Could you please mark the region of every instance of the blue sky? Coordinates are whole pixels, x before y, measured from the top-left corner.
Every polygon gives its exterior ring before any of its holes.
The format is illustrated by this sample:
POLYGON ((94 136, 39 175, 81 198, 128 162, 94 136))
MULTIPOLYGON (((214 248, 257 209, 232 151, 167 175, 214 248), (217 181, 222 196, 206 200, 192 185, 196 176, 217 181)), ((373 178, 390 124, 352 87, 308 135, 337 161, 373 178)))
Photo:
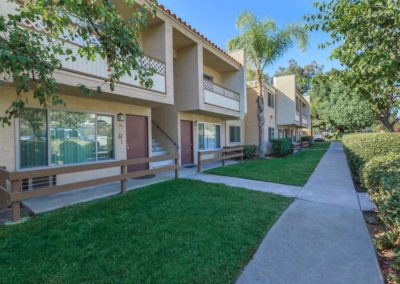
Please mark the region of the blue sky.
MULTIPOLYGON (((298 23, 303 22, 303 15, 316 12, 312 4, 315 0, 200 0, 159 0, 159 3, 165 6, 222 48, 226 49, 226 44, 229 39, 237 34, 237 30, 235 26, 235 21, 242 11, 248 10, 254 13, 257 17, 264 18, 274 18, 280 27, 289 23, 298 23)), ((289 59, 293 58, 302 66, 309 63, 314 60, 325 66, 324 71, 330 70, 332 67, 339 68, 341 63, 329 60, 330 49, 319 49, 318 44, 326 41, 330 37, 321 31, 310 33, 311 40, 309 48, 304 52, 299 51, 297 47, 291 49, 279 60, 273 65, 268 67, 266 71, 271 76, 279 66, 287 66, 289 59)))

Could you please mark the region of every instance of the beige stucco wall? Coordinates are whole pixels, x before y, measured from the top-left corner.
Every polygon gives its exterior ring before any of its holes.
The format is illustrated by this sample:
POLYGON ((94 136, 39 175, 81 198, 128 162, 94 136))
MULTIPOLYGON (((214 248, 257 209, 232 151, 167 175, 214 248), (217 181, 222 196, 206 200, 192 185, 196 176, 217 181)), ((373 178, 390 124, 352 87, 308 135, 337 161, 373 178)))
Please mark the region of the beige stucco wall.
MULTIPOLYGON (((258 131, 257 104, 257 88, 253 86, 249 86, 247 89, 247 107, 248 111, 244 119, 245 129, 245 143, 248 145, 258 145, 258 140, 259 136, 258 131)), ((268 128, 270 127, 274 129, 275 133, 275 139, 277 136, 277 129, 276 120, 277 114, 276 110, 277 106, 276 97, 276 90, 267 84, 264 87, 264 117, 265 121, 264 128, 264 137, 266 153, 269 154, 272 152, 272 146, 269 142, 269 133, 268 128), (267 93, 270 92, 275 96, 275 108, 268 107, 268 100, 267 93)))
MULTIPOLYGON (((211 116, 194 113, 180 112, 179 113, 179 121, 184 120, 196 122, 216 123, 221 125, 221 147, 222 147, 226 146, 226 142, 225 144, 226 138, 226 122, 224 119, 211 116)), ((193 136, 194 152, 193 150, 194 156, 194 163, 197 164, 198 162, 199 140, 198 142, 198 126, 194 125, 193 126, 193 136)), ((180 138, 180 122, 179 124, 179 136, 180 138)), ((180 144, 181 146, 181 142, 179 138, 179 146, 180 144)))
MULTIPOLYGON (((143 106, 113 102, 97 99, 93 97, 88 98, 59 94, 66 104, 66 110, 75 111, 92 111, 96 113, 114 115, 114 150, 115 160, 119 160, 126 159, 126 126, 125 122, 118 122, 116 116, 119 113, 144 116, 148 116, 149 126, 148 132, 149 134, 149 153, 151 156, 151 108, 143 106)), ((10 127, 6 126, 0 128, 0 166, 6 166, 9 171, 18 170, 17 151, 18 145, 17 131, 18 119, 15 119, 10 127)), ((57 176, 58 184, 87 180, 89 176, 94 179, 100 177, 110 176, 119 173, 120 168, 109 169, 87 172, 63 175, 57 176)), ((11 86, 0 86, 0 111, 2 115, 15 97, 15 89, 11 86)), ((34 100, 31 95, 27 95, 29 107, 40 107, 38 103, 34 100)), ((65 109, 60 106, 52 106, 49 108, 58 109, 65 109)))
POLYGON ((226 121, 226 137, 225 145, 229 147, 243 145, 245 144, 245 123, 243 119, 241 120, 232 120, 226 121), (240 127, 240 142, 235 143, 231 143, 230 140, 230 126, 236 126, 240 127))
POLYGON ((273 84, 277 91, 277 125, 287 125, 294 124, 295 120, 296 106, 295 102, 296 90, 295 75, 289 75, 285 76, 273 77, 273 84))

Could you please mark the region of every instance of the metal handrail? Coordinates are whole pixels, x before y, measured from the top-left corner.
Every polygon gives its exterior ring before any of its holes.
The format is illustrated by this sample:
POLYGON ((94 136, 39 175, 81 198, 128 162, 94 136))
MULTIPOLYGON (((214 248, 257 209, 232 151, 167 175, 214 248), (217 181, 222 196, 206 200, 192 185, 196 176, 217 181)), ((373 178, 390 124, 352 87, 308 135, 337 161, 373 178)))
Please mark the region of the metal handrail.
POLYGON ((152 125, 153 123, 155 127, 156 125, 156 128, 160 130, 168 139, 169 140, 171 141, 176 148, 178 150, 179 150, 179 146, 177 142, 174 141, 172 137, 169 136, 167 132, 162 129, 157 123, 152 120, 152 125))

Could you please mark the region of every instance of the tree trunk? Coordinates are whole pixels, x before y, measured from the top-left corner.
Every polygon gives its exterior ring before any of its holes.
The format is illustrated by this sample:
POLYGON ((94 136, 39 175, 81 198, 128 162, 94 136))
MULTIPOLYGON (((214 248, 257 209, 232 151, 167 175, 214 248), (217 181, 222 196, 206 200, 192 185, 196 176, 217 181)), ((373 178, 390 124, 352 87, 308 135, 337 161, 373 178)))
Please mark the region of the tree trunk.
POLYGON ((386 129, 386 130, 390 132, 394 132, 394 125, 397 123, 398 119, 394 119, 391 121, 392 114, 390 110, 390 108, 388 108, 384 113, 380 113, 378 117, 378 118, 382 124, 386 129))
POLYGON ((258 74, 258 84, 257 105, 257 110, 258 130, 259 139, 258 152, 259 158, 264 158, 265 156, 265 149, 264 128, 265 121, 264 110, 264 104, 263 87, 263 83, 262 74, 258 74))

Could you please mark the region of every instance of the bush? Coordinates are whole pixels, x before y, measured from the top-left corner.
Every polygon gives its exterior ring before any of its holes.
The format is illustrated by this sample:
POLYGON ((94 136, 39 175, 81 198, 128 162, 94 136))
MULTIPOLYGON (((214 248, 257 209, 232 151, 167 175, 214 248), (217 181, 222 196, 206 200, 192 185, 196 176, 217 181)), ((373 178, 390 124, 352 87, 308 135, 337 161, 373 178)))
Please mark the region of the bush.
POLYGON ((302 136, 301 139, 302 142, 309 142, 311 145, 313 142, 313 137, 311 136, 302 136))
POLYGON ((391 153, 400 153, 400 133, 365 133, 361 134, 351 134, 343 136, 343 142, 350 167, 353 173, 361 176, 361 170, 365 163, 378 156, 382 156, 391 153))
POLYGON ((291 154, 293 151, 293 146, 291 138, 280 138, 276 139, 273 139, 272 142, 273 153, 281 156, 285 156, 291 154))
POLYGON ((250 159, 255 155, 257 150, 257 146, 253 145, 243 145, 244 150, 243 151, 245 160, 246 159, 250 159))
POLYGON ((377 206, 380 219, 384 222, 388 230, 386 237, 390 243, 399 246, 400 244, 400 153, 391 153, 386 155, 373 158, 368 162, 365 165, 362 170, 362 184, 366 187, 371 198, 377 206))

